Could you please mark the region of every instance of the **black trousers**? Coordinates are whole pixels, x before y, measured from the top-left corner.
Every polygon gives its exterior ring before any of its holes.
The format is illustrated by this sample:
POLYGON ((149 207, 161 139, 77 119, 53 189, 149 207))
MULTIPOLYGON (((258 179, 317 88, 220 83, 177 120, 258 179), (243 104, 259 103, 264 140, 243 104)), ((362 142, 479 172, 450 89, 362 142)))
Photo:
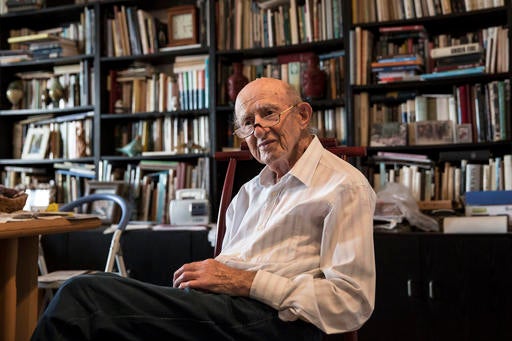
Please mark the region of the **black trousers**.
POLYGON ((78 276, 68 281, 61 287, 41 318, 31 340, 74 340, 194 340, 259 340, 318 340, 322 338, 320 331, 312 325, 303 321, 285 322, 279 319, 277 311, 266 305, 249 298, 207 293, 195 290, 184 290, 154 285, 108 273, 78 276))

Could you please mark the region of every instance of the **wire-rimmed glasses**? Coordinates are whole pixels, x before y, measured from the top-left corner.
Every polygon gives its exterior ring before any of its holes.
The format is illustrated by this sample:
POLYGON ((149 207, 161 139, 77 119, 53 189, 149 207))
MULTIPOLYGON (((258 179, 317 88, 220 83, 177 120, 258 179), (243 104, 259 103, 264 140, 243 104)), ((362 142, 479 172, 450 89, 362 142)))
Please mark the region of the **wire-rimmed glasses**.
MULTIPOLYGON (((278 113, 272 113, 266 116, 262 116, 259 122, 257 123, 260 127, 265 128, 271 127, 277 125, 280 121, 281 115, 287 112, 299 104, 295 104, 278 113)), ((244 139, 248 137, 254 133, 255 127, 254 116, 252 119, 248 118, 242 122, 241 126, 237 128, 234 132, 240 138, 244 139)))

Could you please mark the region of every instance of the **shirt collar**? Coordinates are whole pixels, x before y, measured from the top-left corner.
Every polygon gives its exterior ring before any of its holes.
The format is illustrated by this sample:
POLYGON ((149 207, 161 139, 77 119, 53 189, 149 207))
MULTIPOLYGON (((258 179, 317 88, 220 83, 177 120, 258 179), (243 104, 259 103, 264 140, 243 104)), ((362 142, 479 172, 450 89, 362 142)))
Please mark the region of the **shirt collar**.
MULTIPOLYGON (((315 136, 304 153, 299 159, 288 173, 283 176, 282 181, 291 176, 296 178, 307 186, 309 186, 312 178, 322 155, 323 147, 317 136, 315 136)), ((261 185, 266 186, 274 185, 274 173, 266 165, 260 174, 260 181, 261 185)))

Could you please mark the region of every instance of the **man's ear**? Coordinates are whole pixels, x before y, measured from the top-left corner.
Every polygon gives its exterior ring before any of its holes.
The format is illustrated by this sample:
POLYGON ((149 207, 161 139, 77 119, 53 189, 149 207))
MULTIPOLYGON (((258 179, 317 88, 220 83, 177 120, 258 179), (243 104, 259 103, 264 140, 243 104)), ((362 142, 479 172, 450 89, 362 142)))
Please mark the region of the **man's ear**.
POLYGON ((301 126, 304 128, 308 127, 311 119, 312 113, 312 108, 310 104, 306 102, 302 102, 297 105, 299 115, 300 115, 301 126))

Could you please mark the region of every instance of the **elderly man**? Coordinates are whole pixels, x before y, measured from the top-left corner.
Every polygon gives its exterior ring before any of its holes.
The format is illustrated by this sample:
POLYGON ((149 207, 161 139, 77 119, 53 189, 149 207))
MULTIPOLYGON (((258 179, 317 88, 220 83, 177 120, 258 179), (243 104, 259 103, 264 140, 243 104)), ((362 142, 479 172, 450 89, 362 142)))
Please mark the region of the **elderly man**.
POLYGON ((323 148, 318 138, 310 133, 311 106, 287 83, 273 78, 261 78, 247 84, 239 93, 235 103, 237 135, 246 141, 253 156, 266 166, 259 175, 244 185, 232 201, 226 216, 227 228, 222 251, 217 258, 185 264, 174 273, 173 288, 156 286, 108 274, 79 276, 62 287, 41 319, 32 340, 85 340, 110 338, 126 340, 218 340, 272 340, 276 339, 319 340, 322 332, 335 333, 357 329, 370 317, 374 304, 375 277, 372 228, 375 195, 364 176, 356 169, 323 148))

